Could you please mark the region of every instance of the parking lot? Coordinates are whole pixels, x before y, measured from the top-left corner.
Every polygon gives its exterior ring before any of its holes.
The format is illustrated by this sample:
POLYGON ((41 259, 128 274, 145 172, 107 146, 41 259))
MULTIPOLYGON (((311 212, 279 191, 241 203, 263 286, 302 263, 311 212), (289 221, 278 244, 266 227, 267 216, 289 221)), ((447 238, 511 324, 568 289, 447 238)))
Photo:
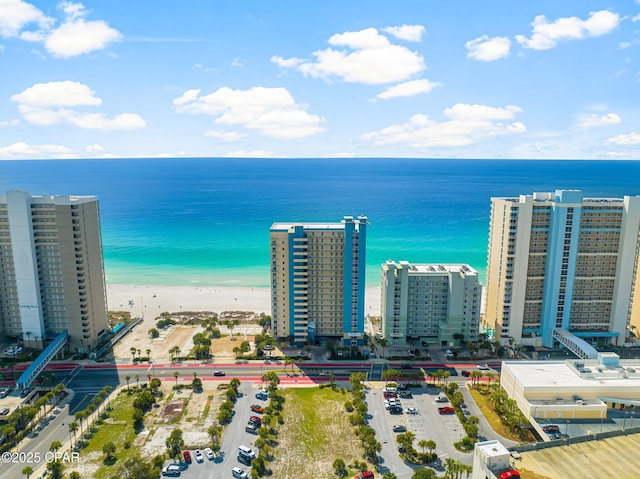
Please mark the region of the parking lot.
POLYGON ((402 414, 391 414, 385 407, 383 389, 373 389, 367 392, 367 400, 370 416, 369 423, 376 431, 376 436, 382 445, 380 456, 382 459, 380 472, 393 471, 399 479, 410 478, 414 471, 415 466, 404 463, 400 457, 397 447, 396 437, 401 432, 394 432, 394 426, 402 426, 415 434, 414 447, 419 450, 417 445, 420 440, 434 440, 437 445, 436 452, 439 458, 439 464, 434 464, 434 469, 442 470, 441 466, 445 459, 450 457, 470 465, 472 461, 472 455, 459 452, 453 447, 453 443, 460 440, 464 435, 464 430, 459 420, 455 414, 442 415, 438 414, 438 407, 449 403, 438 403, 434 400, 441 394, 437 388, 420 387, 422 388, 410 388, 413 398, 399 398, 403 410, 402 414), (412 408, 416 409, 414 413, 408 412, 412 408))
POLYGON ((195 460, 194 451, 190 451, 193 460, 191 464, 180 463, 181 469, 179 477, 186 479, 208 479, 213 477, 232 478, 232 471, 233 467, 239 467, 248 472, 251 466, 238 463, 238 447, 244 445, 255 450, 254 441, 258 436, 244 431, 250 417, 257 414, 249 409, 252 404, 266 405, 267 401, 256 399, 255 395, 259 390, 251 383, 241 383, 239 390, 241 394, 238 398, 234 409, 235 413, 224 434, 220 451, 217 459, 211 460, 206 458, 200 463, 195 460))

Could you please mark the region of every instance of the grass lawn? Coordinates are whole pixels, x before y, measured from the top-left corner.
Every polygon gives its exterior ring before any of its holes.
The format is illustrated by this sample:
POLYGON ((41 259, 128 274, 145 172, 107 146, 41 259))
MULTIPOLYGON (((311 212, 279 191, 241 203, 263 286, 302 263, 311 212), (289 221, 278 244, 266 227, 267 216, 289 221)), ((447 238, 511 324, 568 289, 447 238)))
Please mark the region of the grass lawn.
MULTIPOLYGON (((349 422, 344 403, 352 398, 348 394, 334 391, 330 388, 316 388, 290 388, 282 391, 285 398, 284 409, 284 424, 279 427, 279 433, 276 439, 278 445, 273 452, 275 460, 267 465, 273 472, 272 477, 283 479, 296 479, 302 477, 333 477, 333 462, 340 457, 348 466, 356 460, 362 461, 363 452, 359 439, 355 436, 353 427, 349 422)), ((349 469, 349 475, 353 476, 357 471, 349 469)))
MULTIPOLYGON (((80 457, 91 457, 94 467, 98 467, 97 471, 91 473, 91 477, 98 479, 104 479, 112 477, 117 473, 121 464, 126 460, 133 457, 137 454, 137 448, 133 446, 133 442, 136 436, 133 427, 132 413, 133 409, 132 404, 136 394, 129 396, 124 392, 117 396, 111 403, 112 409, 109 413, 109 418, 99 426, 97 431, 92 438, 88 440, 88 445, 80 451, 80 457), (111 466, 104 463, 104 454, 101 449, 107 442, 112 442, 116 445, 115 460, 111 466), (126 442, 130 442, 132 446, 128 449, 123 448, 126 442)), ((86 430, 86 425, 83 425, 83 430, 86 430)))

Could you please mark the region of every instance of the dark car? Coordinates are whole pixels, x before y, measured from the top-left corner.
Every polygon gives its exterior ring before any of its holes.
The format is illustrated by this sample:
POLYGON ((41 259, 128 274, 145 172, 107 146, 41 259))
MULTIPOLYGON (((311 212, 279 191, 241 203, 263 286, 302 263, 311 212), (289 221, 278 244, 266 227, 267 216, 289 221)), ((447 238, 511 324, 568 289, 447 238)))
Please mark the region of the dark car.
POLYGON ((249 422, 253 423, 259 426, 261 426, 262 422, 261 418, 257 416, 252 416, 249 418, 249 422))
POLYGON ((394 425, 393 428, 393 432, 399 433, 403 433, 407 431, 405 426, 401 425, 394 425))
POLYGON ((237 457, 238 462, 239 462, 244 465, 248 466, 252 466, 251 465, 252 460, 247 457, 243 455, 239 454, 237 457))
POLYGON ((224 371, 216 370, 213 373, 214 376, 224 376, 226 375, 224 371))
POLYGON ((465 377, 469 377, 471 372, 468 370, 462 370, 461 373, 462 376, 465 377))
POLYGON ((411 392, 409 391, 399 391, 399 397, 404 398, 411 398, 413 397, 411 392))
POLYGON ((390 414, 397 415, 401 415, 403 412, 402 407, 393 407, 389 409, 390 414))
POLYGON ((190 451, 184 451, 183 453, 184 461, 187 463, 191 463, 192 461, 191 455, 190 451))

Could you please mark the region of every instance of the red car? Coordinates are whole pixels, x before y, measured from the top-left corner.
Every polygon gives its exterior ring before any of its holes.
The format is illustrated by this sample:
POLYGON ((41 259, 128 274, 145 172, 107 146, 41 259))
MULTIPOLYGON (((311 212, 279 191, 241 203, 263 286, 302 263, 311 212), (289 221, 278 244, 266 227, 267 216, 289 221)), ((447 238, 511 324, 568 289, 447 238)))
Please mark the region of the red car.
POLYGON ((443 407, 439 407, 438 410, 439 414, 443 415, 444 414, 453 414, 455 413, 455 409, 453 407, 449 406, 445 406, 443 407))
POLYGON ((254 412, 262 414, 264 411, 264 407, 257 405, 253 405, 249 408, 254 412))
POLYGON ((249 421, 254 423, 258 425, 261 425, 262 421, 260 417, 256 416, 251 416, 249 420, 249 421))
POLYGON ((191 456, 190 451, 184 451, 183 453, 184 461, 187 463, 191 463, 192 461, 192 460, 191 456))

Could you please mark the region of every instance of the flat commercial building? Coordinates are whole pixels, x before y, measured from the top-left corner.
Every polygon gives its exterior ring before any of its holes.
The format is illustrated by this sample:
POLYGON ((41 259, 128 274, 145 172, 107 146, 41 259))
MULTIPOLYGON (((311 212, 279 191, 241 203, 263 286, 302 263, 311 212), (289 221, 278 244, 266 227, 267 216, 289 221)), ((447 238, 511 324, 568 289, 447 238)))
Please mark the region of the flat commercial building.
POLYGON ((363 343, 364 327, 364 313, 367 216, 345 216, 341 222, 327 223, 274 223, 270 229, 272 324, 275 336, 279 338, 291 338, 295 344, 304 344, 307 340, 330 339, 337 340, 346 345, 359 345, 363 343))
POLYGON ((72 351, 90 351, 94 349, 99 337, 108 330, 107 312, 98 202, 94 196, 35 196, 23 191, 10 191, 0 197, 0 334, 5 338, 20 338, 28 348, 43 349, 48 341, 66 330, 69 336, 69 346, 72 351))
POLYGON ((406 346, 408 337, 431 343, 447 346, 462 341, 476 341, 478 337, 478 329, 481 306, 481 295, 482 287, 478 279, 478 272, 468 265, 415 264, 404 261, 398 262, 388 261, 382 265, 381 290, 381 333, 391 346, 406 346))
POLYGON ((585 198, 580 190, 559 190, 510 198, 492 198, 486 292, 486 321, 496 330, 496 338, 506 345, 511 337, 516 342, 524 345, 554 347, 554 330, 563 329, 590 343, 607 343, 620 344, 624 342, 628 323, 632 323, 634 287, 638 269, 638 237, 640 230, 640 197, 608 198, 585 198))
POLYGON ((599 353, 598 359, 586 360, 577 359, 562 361, 504 361, 501 369, 500 384, 508 396, 515 400, 519 408, 534 426, 546 419, 556 420, 561 419, 605 419, 608 407, 631 406, 640 407, 640 360, 620 360, 615 353, 599 353))

